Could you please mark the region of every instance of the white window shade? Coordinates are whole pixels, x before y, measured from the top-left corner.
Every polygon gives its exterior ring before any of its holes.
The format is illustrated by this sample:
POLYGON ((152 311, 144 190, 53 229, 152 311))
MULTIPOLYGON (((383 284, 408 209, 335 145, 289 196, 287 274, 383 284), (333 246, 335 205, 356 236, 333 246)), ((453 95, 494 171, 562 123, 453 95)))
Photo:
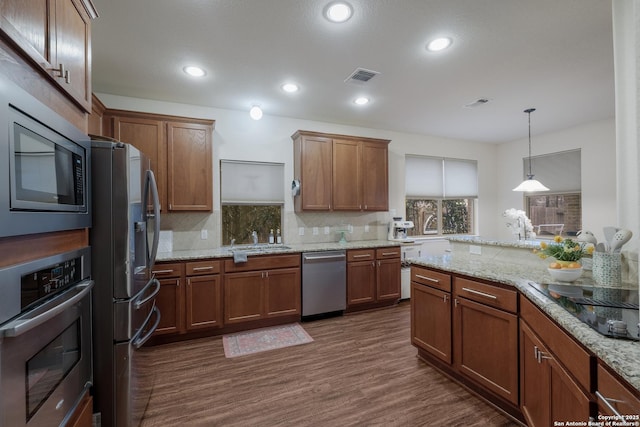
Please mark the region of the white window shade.
MULTIPOLYGON (((536 179, 549 188, 551 192, 581 192, 581 150, 572 150, 570 151, 560 152, 531 157, 531 170, 536 179)), ((529 162, 528 158, 524 158, 524 178, 528 175, 529 167, 529 162)))
POLYGON ((477 161, 450 159, 444 159, 444 197, 449 198, 476 198, 478 193, 477 174, 477 161))
POLYGON ((476 198, 478 194, 477 171, 477 161, 419 156, 405 156, 405 196, 409 198, 422 198, 426 197, 439 198, 476 198))
POLYGON ((442 158, 411 156, 405 156, 405 196, 414 198, 423 197, 443 197, 443 163, 442 158))
POLYGON ((221 168, 221 202, 228 204, 275 204, 284 203, 284 164, 278 163, 248 162, 242 161, 221 160, 220 164, 221 168))

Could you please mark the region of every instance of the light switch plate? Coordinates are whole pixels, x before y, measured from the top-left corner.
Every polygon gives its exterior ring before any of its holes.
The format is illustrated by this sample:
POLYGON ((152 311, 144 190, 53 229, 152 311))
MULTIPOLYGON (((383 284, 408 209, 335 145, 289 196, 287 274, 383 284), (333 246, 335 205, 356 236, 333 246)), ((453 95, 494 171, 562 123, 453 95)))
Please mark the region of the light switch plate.
POLYGON ((202 240, 204 240, 208 239, 208 230, 206 229, 202 229, 201 232, 201 236, 200 236, 202 240))
POLYGON ((299 236, 304 236, 305 232, 305 231, 304 227, 299 227, 299 236))
POLYGON ((470 254, 481 255, 481 246, 477 245, 471 245, 470 244, 469 249, 470 254))
POLYGON ((318 235, 319 233, 318 227, 313 227, 313 235, 318 235))
POLYGON ((367 224, 365 224, 364 228, 364 232, 369 232, 369 225, 367 224))
POLYGON ((326 226, 324 228, 324 234, 326 235, 330 234, 330 227, 326 226))

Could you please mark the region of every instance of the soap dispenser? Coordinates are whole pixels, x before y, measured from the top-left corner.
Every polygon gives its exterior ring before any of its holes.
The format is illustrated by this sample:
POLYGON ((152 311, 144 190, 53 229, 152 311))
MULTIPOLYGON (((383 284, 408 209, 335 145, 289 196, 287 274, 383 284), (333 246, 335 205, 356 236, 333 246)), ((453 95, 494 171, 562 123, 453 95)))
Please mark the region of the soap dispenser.
POLYGON ((269 244, 274 244, 275 240, 274 239, 274 230, 272 229, 270 229, 269 238, 268 237, 269 241, 268 239, 269 244))

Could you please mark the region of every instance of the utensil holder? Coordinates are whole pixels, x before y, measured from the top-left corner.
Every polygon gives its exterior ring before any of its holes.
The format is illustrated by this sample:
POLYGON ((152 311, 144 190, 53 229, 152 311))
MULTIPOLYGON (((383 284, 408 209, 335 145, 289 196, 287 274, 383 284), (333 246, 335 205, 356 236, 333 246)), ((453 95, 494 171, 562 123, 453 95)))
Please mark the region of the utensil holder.
POLYGON ((622 278, 622 268, 621 253, 613 253, 595 252, 591 255, 593 256, 592 275, 595 282, 599 285, 615 287, 621 286, 622 278))

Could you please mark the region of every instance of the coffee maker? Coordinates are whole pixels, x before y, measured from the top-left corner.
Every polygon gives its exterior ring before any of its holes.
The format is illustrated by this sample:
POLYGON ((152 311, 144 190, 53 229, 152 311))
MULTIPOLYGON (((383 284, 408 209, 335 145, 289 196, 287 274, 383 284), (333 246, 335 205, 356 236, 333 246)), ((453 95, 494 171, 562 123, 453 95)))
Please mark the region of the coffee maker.
POLYGON ((414 223, 411 221, 404 221, 400 218, 396 217, 389 223, 388 230, 388 240, 393 241, 400 241, 407 242, 407 230, 414 228, 414 223))

